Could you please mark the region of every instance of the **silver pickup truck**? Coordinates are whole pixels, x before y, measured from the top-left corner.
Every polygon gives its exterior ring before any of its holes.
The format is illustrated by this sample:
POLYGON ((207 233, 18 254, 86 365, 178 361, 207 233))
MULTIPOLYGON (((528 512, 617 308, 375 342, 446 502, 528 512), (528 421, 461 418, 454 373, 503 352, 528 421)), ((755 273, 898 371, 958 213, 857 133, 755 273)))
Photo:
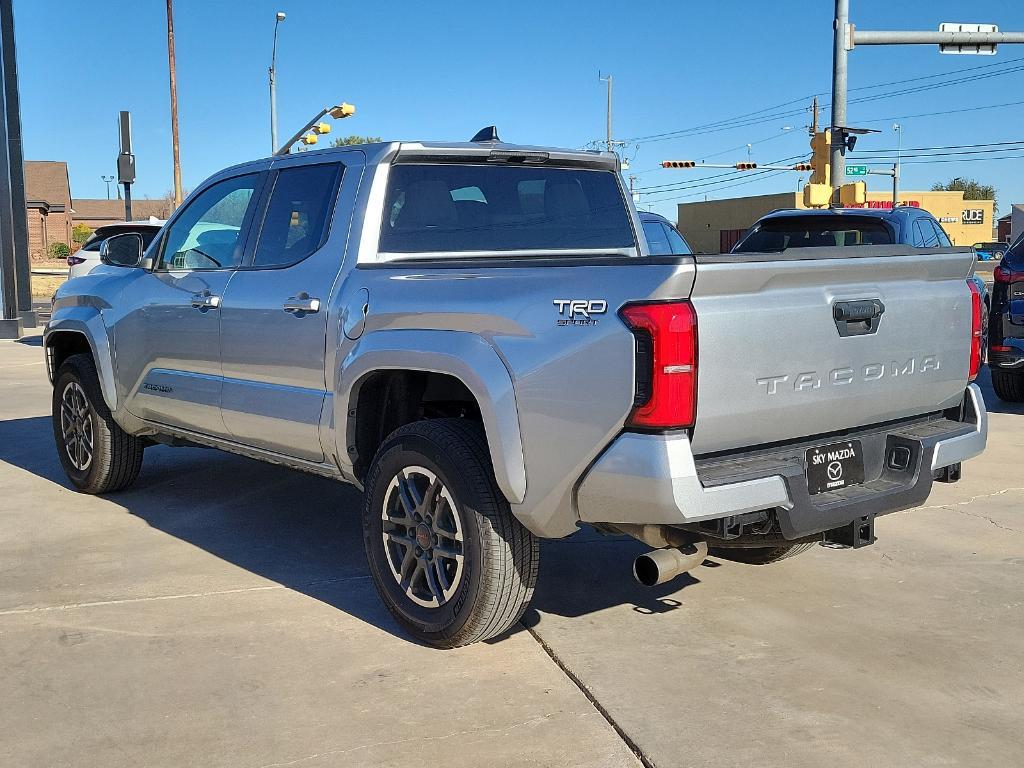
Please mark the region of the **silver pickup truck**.
POLYGON ((365 490, 362 524, 369 571, 385 605, 408 631, 426 643, 449 648, 499 635, 520 618, 535 588, 541 537, 566 537, 585 523, 605 532, 633 535, 653 548, 633 563, 642 583, 658 584, 702 562, 706 554, 762 565, 819 543, 852 547, 872 543, 874 517, 923 503, 933 482, 959 479, 960 462, 984 450, 987 413, 974 379, 980 364, 980 307, 968 281, 974 258, 970 249, 826 246, 767 254, 651 256, 613 155, 497 143, 394 143, 322 150, 256 161, 221 171, 196 189, 146 250, 135 233, 109 238, 102 247, 105 266, 59 289, 45 334, 46 365, 53 384, 53 428, 61 462, 73 486, 89 494, 118 491, 135 481, 149 445, 204 445, 334 478, 365 490))

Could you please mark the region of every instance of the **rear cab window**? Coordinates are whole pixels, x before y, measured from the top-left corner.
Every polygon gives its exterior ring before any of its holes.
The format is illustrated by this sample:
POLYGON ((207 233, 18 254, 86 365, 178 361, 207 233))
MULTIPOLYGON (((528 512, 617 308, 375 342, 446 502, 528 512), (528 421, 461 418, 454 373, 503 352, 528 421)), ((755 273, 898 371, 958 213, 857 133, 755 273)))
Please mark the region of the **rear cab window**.
POLYGON ((870 245, 889 245, 894 243, 893 234, 885 222, 875 218, 864 216, 783 216, 761 220, 733 250, 734 253, 781 252, 792 248, 811 247, 836 247, 870 245))
POLYGON ((381 255, 460 257, 509 254, 520 255, 635 255, 636 243, 630 214, 614 171, 584 168, 462 163, 397 163, 390 168, 379 245, 381 255))

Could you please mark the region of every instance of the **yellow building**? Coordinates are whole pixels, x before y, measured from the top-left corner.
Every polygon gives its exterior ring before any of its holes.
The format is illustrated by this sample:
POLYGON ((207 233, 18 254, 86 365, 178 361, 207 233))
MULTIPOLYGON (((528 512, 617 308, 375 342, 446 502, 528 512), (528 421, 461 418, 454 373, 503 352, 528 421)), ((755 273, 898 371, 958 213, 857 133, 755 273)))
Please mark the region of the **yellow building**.
MULTIPOLYGON (((787 208, 804 208, 802 192, 788 192, 739 198, 678 204, 678 228, 697 253, 716 253, 728 251, 757 219, 773 210, 787 208)), ((994 204, 991 200, 963 200, 963 192, 908 191, 900 193, 900 204, 925 209, 937 218, 955 245, 970 245, 993 240, 994 204)), ((892 208, 892 194, 883 192, 868 192, 866 208, 892 208)))

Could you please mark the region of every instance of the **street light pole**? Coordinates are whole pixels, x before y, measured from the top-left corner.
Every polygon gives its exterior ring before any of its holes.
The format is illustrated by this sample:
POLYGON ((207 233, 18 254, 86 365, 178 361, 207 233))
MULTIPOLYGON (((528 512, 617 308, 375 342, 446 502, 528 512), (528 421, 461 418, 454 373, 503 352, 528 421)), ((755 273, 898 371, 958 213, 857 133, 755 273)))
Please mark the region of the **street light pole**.
POLYGON ((893 208, 898 205, 899 184, 901 168, 901 157, 902 135, 903 131, 902 127, 898 122, 892 126, 898 137, 896 161, 894 165, 893 174, 893 208))
POLYGON ((599 74, 599 80, 607 84, 606 125, 606 151, 612 152, 614 143, 613 140, 612 117, 612 100, 613 78, 611 74, 604 76, 599 74))
POLYGON ((172 140, 172 155, 174 194, 175 207, 179 206, 183 200, 180 164, 176 80, 176 67, 174 37, 172 0, 167 0, 167 29, 170 97, 172 140))
POLYGON ((114 176, 101 175, 101 180, 105 182, 106 186, 106 198, 109 202, 110 198, 110 183, 114 180, 114 176))
POLYGON ((271 126, 272 155, 278 150, 277 132, 276 82, 276 48, 279 23, 286 19, 285 12, 277 12, 274 29, 272 55, 271 65, 269 71, 270 104, 271 126))

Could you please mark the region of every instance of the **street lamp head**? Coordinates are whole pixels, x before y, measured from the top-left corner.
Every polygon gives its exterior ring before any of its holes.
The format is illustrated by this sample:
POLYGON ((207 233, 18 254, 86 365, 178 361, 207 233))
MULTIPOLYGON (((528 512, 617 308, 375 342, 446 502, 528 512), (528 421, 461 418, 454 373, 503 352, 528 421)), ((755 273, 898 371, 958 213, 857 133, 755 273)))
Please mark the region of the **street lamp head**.
POLYGON ((281 22, 285 20, 287 15, 283 12, 277 12, 276 15, 276 20, 277 22, 281 22))

